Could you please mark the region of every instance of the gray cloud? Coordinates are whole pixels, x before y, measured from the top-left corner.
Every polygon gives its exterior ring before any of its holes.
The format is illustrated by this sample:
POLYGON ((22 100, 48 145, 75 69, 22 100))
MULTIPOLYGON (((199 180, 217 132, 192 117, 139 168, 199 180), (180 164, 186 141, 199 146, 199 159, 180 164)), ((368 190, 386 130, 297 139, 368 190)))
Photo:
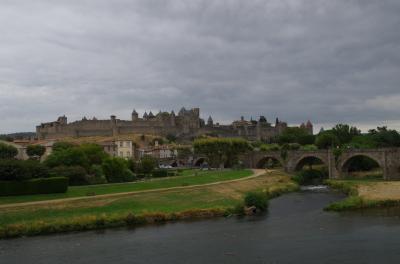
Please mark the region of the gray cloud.
POLYGON ((3 0, 0 7, 0 114, 1 121, 0 133, 19 131, 32 131, 37 123, 53 120, 59 115, 66 114, 71 120, 87 116, 105 117, 114 114, 127 119, 133 107, 140 111, 199 106, 204 117, 211 114, 219 121, 229 121, 244 115, 248 117, 263 114, 270 119, 279 116, 290 123, 299 123, 308 119, 320 124, 347 122, 361 124, 365 127, 384 122, 390 126, 399 124, 400 74, 400 2, 396 0, 371 1, 367 0, 279 0, 247 1, 235 0, 215 1, 197 0, 95 1, 83 0, 45 1, 3 0))

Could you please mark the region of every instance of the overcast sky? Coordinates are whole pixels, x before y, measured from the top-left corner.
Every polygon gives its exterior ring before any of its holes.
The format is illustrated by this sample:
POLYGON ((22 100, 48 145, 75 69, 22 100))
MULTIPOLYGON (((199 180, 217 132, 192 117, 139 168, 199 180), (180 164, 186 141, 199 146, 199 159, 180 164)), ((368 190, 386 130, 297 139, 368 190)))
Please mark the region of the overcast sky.
POLYGON ((129 119, 133 107, 141 114, 146 110, 177 110, 181 107, 200 107, 203 119, 211 113, 215 121, 229 122, 243 115, 248 118, 264 115, 271 121, 277 116, 291 124, 297 124, 309 119, 319 126, 343 122, 357 124, 365 128, 384 123, 394 128, 400 128, 400 0, 266 0, 260 1, 162 0, 57 0, 0 0, 0 133, 35 130, 35 126, 41 122, 53 121, 60 115, 66 114, 70 121, 93 116, 104 119, 113 114, 122 119, 129 119))

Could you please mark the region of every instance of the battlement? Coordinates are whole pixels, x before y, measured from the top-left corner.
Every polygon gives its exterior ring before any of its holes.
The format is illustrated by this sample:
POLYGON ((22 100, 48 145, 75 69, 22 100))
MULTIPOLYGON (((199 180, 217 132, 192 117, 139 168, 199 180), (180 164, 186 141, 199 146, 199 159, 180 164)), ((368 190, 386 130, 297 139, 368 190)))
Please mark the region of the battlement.
MULTIPOLYGON (((66 137, 99 136, 109 136, 123 134, 150 134, 164 136, 172 134, 177 137, 192 138, 201 135, 211 135, 223 137, 242 137, 257 140, 268 140, 280 134, 287 127, 287 123, 281 121, 277 118, 274 126, 268 122, 265 116, 260 116, 259 120, 246 120, 242 116, 240 120, 234 121, 229 125, 222 125, 215 123, 210 115, 206 123, 200 116, 200 108, 185 109, 183 106, 176 115, 174 111, 168 112, 159 111, 156 115, 151 111, 145 111, 141 117, 135 109, 132 111, 130 120, 124 120, 118 119, 116 115, 111 115, 110 119, 100 120, 95 117, 89 119, 85 117, 79 120, 68 123, 66 115, 58 117, 57 121, 42 123, 36 127, 36 131, 38 139, 54 139, 66 137)), ((305 126, 304 122, 302 125, 312 134, 312 125, 309 120, 305 126)))

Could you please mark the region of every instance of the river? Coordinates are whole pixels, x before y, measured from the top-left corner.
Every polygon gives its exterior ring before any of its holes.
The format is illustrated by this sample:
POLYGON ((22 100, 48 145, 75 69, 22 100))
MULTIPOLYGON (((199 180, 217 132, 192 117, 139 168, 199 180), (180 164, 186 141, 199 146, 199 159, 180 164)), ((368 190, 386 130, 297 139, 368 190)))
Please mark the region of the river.
POLYGON ((328 191, 309 191, 284 195, 271 201, 269 213, 263 216, 242 218, 223 218, 190 222, 171 223, 158 226, 147 226, 129 230, 125 228, 93 232, 85 232, 4 240, 0 240, 0 264, 53 263, 69 264, 74 263, 217 263, 400 263, 400 214, 393 210, 344 213, 326 212, 322 210, 328 203, 341 199, 343 195, 328 191))

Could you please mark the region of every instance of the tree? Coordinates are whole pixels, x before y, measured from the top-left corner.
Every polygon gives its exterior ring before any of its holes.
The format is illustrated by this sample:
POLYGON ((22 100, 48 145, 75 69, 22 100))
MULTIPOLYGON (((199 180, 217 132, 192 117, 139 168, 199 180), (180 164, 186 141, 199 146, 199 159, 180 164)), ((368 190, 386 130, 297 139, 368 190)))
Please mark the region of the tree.
POLYGON ((168 134, 166 137, 166 139, 170 142, 174 142, 178 139, 177 138, 174 134, 168 134))
POLYGON ((309 134, 309 133, 306 129, 297 127, 287 127, 283 132, 278 138, 278 142, 281 144, 290 143, 298 143, 302 145, 313 144, 315 139, 315 137, 314 136, 309 134))
POLYGON ((102 164, 103 160, 105 160, 108 156, 108 155, 103 149, 101 146, 93 143, 85 143, 87 144, 82 144, 82 145, 78 147, 86 156, 90 165, 94 165, 95 164, 99 165, 102 164))
POLYGON ((206 139, 196 139, 193 145, 195 153, 207 156, 208 159, 212 166, 216 167, 220 167, 226 165, 233 165, 237 161, 238 155, 245 152, 250 149, 250 146, 246 140, 242 139, 216 138, 208 138, 206 139))
POLYGON ((9 145, 4 143, 0 143, 0 159, 13 159, 18 153, 18 152, 17 148, 11 145, 9 145))
POLYGON ((388 127, 385 126, 381 127, 377 127, 377 129, 370 130, 368 134, 369 134, 376 143, 378 147, 399 147, 400 145, 400 134, 395 130, 388 129, 386 128, 388 127))
POLYGON ((149 174, 154 170, 157 165, 157 163, 156 159, 151 156, 147 155, 145 155, 145 156, 141 158, 139 166, 140 168, 140 172, 145 174, 149 174))
POLYGON ((316 138, 316 140, 315 145, 320 149, 325 149, 338 146, 340 142, 339 141, 336 135, 334 134, 330 131, 326 131, 324 132, 319 134, 316 138))
POLYGON ((353 137, 361 134, 361 131, 359 130, 355 127, 350 127, 349 125, 345 124, 338 124, 332 129, 332 133, 336 136, 339 141, 340 145, 348 143, 352 140, 353 137))
POLYGON ((52 148, 53 152, 61 151, 62 150, 70 149, 76 147, 76 145, 72 143, 68 142, 57 142, 55 143, 54 143, 52 148))
POLYGON ((376 141, 374 139, 370 134, 365 134, 367 135, 362 135, 354 136, 351 141, 347 146, 351 147, 352 148, 361 149, 376 148, 378 145, 376 141))
POLYGON ((106 178, 108 182, 124 182, 125 180, 126 171, 128 170, 128 165, 126 160, 122 158, 116 157, 112 158, 109 158, 103 161, 102 168, 106 178))
POLYGON ((177 150, 177 155, 178 159, 186 159, 193 154, 192 151, 191 147, 178 147, 177 150))
POLYGON ((38 145, 30 145, 28 146, 26 151, 28 156, 32 159, 37 158, 39 161, 43 155, 46 151, 46 148, 44 146, 38 145))
POLYGON ((59 166, 83 166, 87 171, 90 167, 89 159, 81 149, 74 147, 75 148, 66 149, 62 150, 54 151, 49 155, 45 161, 45 164, 51 168, 59 166))
POLYGON ((11 142, 13 142, 13 138, 7 135, 0 135, 0 140, 11 142))

